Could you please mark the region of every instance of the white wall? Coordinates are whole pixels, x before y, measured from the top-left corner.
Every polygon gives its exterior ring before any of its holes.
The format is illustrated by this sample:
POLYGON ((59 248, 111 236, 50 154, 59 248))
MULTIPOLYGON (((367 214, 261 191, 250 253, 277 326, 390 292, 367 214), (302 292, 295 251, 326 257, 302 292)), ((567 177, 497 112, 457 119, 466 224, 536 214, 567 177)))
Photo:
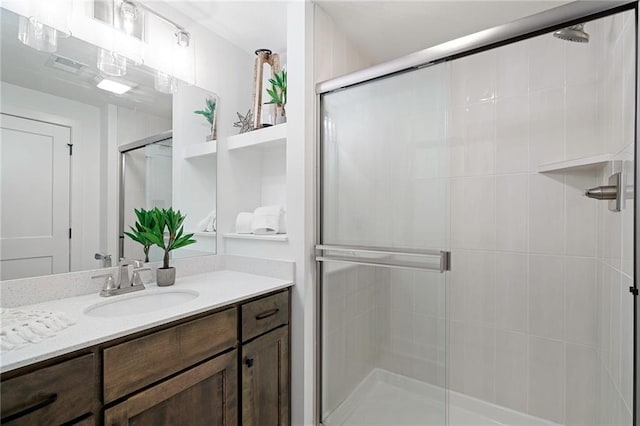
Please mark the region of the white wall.
POLYGON ((105 211, 100 208, 100 187, 104 177, 100 173, 100 166, 104 160, 100 155, 103 143, 100 130, 100 111, 97 107, 2 82, 0 99, 2 112, 67 126, 71 128, 71 139, 74 146, 73 156, 71 162, 71 225, 74 231, 71 243, 71 270, 75 271, 99 267, 99 262, 93 258, 93 254, 102 250, 105 241, 100 239, 101 224, 105 221, 105 211))
POLYGON ((314 4, 314 43, 313 47, 314 63, 314 78, 317 83, 374 65, 374 62, 363 53, 358 48, 336 25, 330 16, 319 5, 314 4))
MULTIPOLYGON (((183 155, 186 147, 192 144, 216 144, 215 140, 207 142, 207 136, 211 136, 211 129, 209 124, 203 116, 194 114, 193 111, 203 109, 205 105, 205 99, 213 97, 213 94, 195 86, 180 85, 178 92, 173 97, 173 147, 174 151, 173 164, 173 208, 178 209, 186 215, 185 224, 185 230, 193 233, 197 224, 209 215, 212 210, 216 210, 217 184, 217 167, 215 155, 198 158, 185 159, 183 155)), ((215 253, 215 236, 197 236, 195 245, 190 246, 189 250, 200 250, 215 253)))

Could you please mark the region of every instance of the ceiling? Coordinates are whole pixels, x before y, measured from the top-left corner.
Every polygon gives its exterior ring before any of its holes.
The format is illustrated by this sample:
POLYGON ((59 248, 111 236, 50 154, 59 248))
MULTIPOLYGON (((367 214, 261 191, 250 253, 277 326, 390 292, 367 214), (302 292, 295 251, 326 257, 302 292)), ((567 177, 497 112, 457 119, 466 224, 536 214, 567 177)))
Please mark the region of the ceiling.
POLYGON ((96 66, 97 58, 97 47, 73 37, 59 39, 57 52, 53 54, 38 51, 22 44, 18 39, 18 15, 4 9, 0 9, 0 74, 4 82, 62 97, 98 107, 108 104, 112 104, 164 117, 171 117, 172 96, 155 91, 153 84, 153 70, 143 66, 128 66, 127 73, 120 81, 135 85, 133 89, 120 96, 97 88, 96 83, 101 80, 96 66), (78 74, 76 74, 50 66, 56 55, 83 64, 78 74))
MULTIPOLYGON (((504 0, 500 1, 464 0, 434 1, 372 0, 315 0, 345 34, 374 63, 383 62, 472 33, 516 20, 570 2, 566 0, 504 0)), ((269 0, 169 0, 171 8, 183 15, 186 19, 199 24, 229 41, 250 54, 259 48, 268 48, 279 53, 286 52, 286 2, 269 0)), ((150 1, 152 5, 158 1, 150 1)))
POLYGON ((568 1, 456 1, 338 1, 320 0, 316 1, 327 14, 331 16, 336 24, 355 45, 375 64, 403 56, 463 36, 513 21, 570 2, 568 1))

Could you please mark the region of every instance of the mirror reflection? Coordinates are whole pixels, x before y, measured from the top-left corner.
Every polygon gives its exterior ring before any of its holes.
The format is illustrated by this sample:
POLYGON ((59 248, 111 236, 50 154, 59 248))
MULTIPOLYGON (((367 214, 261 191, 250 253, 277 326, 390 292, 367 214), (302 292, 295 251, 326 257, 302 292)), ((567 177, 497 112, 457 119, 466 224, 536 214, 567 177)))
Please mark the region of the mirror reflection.
MULTIPOLYGON (((124 75, 112 76, 97 68, 100 63, 117 63, 117 56, 106 57, 102 49, 72 36, 57 38, 55 52, 34 48, 39 45, 20 40, 18 34, 30 34, 23 17, 0 8, 1 45, 0 153, 0 280, 4 280, 114 266, 120 257, 144 259, 142 247, 122 234, 135 223, 134 208, 172 207, 186 215, 185 231, 195 233, 196 244, 172 252, 173 258, 215 253, 216 170, 215 149, 207 149, 205 155, 188 153, 185 145, 213 143, 214 124, 206 117, 193 111, 206 109, 208 100, 218 101, 216 96, 141 64, 129 62, 124 75)), ((159 260, 162 252, 151 250, 150 261, 159 260)))

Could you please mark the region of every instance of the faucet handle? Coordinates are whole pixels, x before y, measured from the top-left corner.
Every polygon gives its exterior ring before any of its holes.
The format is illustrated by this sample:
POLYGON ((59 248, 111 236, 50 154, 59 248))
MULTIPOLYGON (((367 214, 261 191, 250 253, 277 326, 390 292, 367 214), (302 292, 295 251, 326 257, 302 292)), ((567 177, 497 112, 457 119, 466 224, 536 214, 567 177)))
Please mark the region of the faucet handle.
POLYGON ((134 269, 131 280, 131 285, 134 286, 140 285, 144 285, 144 284, 140 275, 140 272, 148 271, 152 271, 151 270, 150 268, 137 268, 139 269, 134 269))
POLYGON ((108 273, 110 274, 103 274, 90 277, 93 279, 101 278, 105 279, 103 284, 103 288, 102 289, 101 294, 105 294, 116 289, 116 285, 112 274, 108 273))
POLYGON ((120 266, 124 266, 133 265, 135 269, 136 268, 139 268, 143 266, 144 262, 140 260, 134 259, 120 258, 119 265, 120 266))

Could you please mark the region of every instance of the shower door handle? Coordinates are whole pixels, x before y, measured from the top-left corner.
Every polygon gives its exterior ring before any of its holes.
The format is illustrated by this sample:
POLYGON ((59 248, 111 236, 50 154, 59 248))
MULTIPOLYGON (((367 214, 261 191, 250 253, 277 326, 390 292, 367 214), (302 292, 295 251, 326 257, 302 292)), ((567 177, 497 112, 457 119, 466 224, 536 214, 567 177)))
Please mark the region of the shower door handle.
POLYGON ((443 273, 450 270, 451 264, 451 255, 449 251, 439 250, 401 249, 357 246, 325 245, 316 245, 316 261, 321 262, 325 261, 391 268, 421 270, 435 271, 443 273), (410 259, 404 260, 398 260, 397 257, 405 257, 410 259), (431 260, 436 262, 427 262, 431 260))

